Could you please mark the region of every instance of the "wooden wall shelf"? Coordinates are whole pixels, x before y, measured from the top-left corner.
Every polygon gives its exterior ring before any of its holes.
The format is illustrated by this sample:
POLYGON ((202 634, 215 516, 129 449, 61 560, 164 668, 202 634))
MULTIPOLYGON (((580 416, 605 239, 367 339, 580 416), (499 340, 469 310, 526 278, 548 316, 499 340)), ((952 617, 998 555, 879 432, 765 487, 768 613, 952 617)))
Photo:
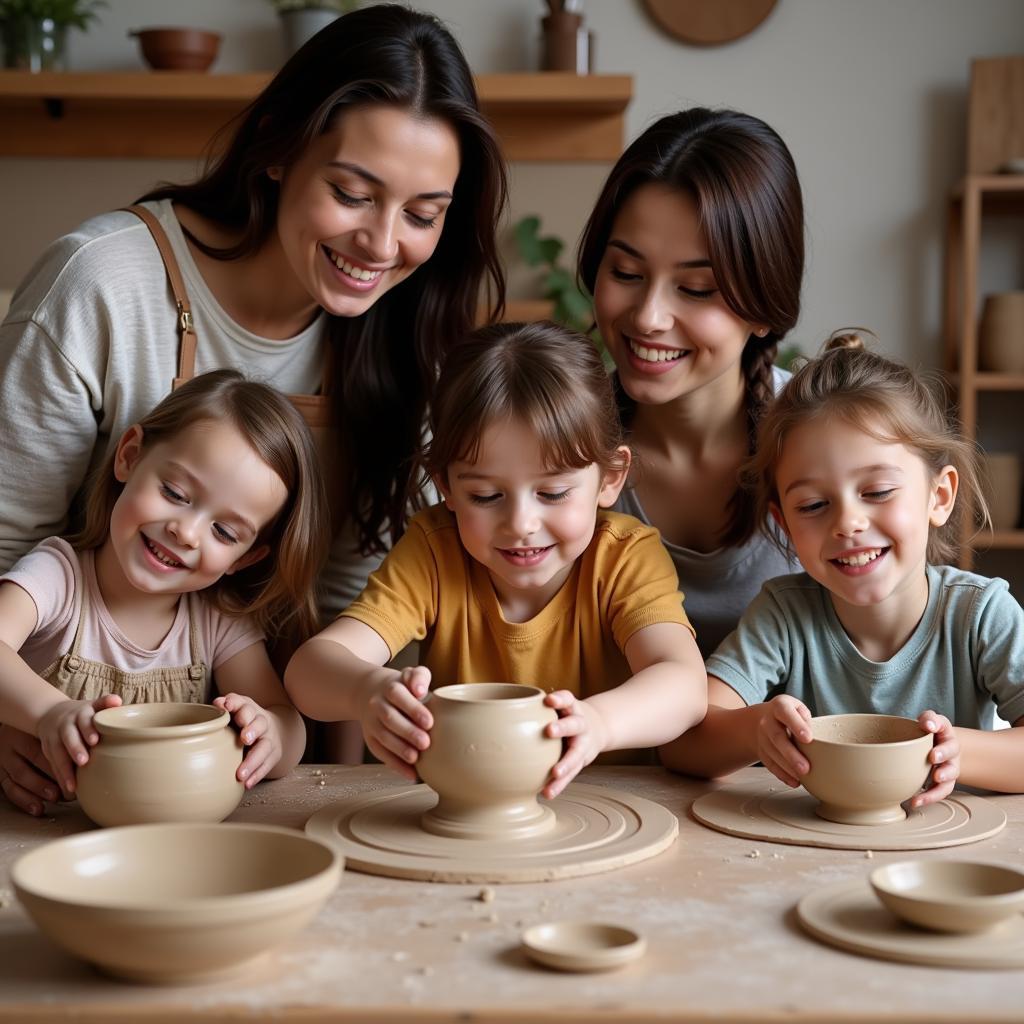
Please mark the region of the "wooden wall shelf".
MULTIPOLYGON (((968 174, 951 193, 946 220, 945 290, 943 314, 947 370, 957 390, 961 431, 969 441, 977 441, 979 408, 988 392, 1024 392, 1024 375, 980 370, 978 333, 980 305, 979 269, 982 243, 982 222, 985 214, 1018 215, 1024 211, 1024 174, 968 174)), ((958 562, 962 568, 972 569, 976 551, 1024 548, 1024 530, 1003 530, 971 539, 971 517, 967 516, 964 523, 958 562)))
MULTIPOLYGON (((270 73, 217 74, 161 71, 37 73, 0 70, 0 157, 194 158, 199 155, 218 129, 245 106, 271 78, 270 73)), ((494 125, 508 159, 532 161, 613 161, 622 153, 624 134, 624 112, 632 96, 631 75, 578 75, 554 72, 481 75, 476 78, 482 109, 494 125)))

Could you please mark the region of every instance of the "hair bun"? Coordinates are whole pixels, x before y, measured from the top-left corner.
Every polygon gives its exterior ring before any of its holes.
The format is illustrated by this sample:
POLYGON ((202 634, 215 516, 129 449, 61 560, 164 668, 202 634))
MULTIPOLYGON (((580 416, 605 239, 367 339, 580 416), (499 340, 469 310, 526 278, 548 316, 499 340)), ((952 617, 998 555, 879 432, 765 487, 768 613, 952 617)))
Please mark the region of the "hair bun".
POLYGON ((845 349, 861 351, 866 350, 867 346, 862 335, 865 334, 877 340, 873 332, 866 328, 858 327, 854 328, 843 328, 834 332, 825 343, 823 351, 827 352, 840 349, 845 349))

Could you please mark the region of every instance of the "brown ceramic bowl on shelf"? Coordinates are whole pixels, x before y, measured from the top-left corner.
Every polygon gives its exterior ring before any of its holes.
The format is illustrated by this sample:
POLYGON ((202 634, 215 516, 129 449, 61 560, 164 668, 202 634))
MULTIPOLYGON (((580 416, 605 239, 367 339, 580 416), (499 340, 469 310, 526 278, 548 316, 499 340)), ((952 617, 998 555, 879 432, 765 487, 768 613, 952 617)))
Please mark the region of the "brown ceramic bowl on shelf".
POLYGON ((210 67, 216 58, 221 39, 220 34, 199 29, 160 27, 129 31, 128 35, 138 38, 144 60, 154 69, 204 71, 210 67))

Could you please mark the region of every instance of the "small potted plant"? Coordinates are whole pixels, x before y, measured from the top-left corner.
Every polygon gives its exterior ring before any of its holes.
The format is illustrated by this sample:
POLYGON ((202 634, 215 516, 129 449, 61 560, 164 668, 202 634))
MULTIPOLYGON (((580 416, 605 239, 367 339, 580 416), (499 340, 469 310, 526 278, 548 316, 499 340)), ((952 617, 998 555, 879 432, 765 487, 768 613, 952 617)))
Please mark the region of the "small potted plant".
POLYGON ((33 71, 65 70, 65 43, 67 28, 72 27, 84 30, 98 17, 98 10, 106 5, 105 0, 0 0, 0 37, 3 43, 4 67, 33 71))
POLYGON ((285 45, 289 54, 296 52, 310 38, 341 15, 355 8, 358 0, 269 0, 281 18, 284 31, 285 45))

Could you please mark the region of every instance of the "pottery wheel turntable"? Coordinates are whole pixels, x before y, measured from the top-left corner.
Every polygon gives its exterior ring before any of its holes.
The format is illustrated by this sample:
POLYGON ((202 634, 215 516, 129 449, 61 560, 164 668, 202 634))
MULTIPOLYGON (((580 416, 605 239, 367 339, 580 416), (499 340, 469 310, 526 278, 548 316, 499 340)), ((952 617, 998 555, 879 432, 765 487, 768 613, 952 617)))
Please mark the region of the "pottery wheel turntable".
POLYGON ((499 841, 468 838, 454 838, 425 832, 420 823, 421 815, 435 805, 438 796, 426 785, 405 786, 364 794, 320 810, 311 816, 304 827, 310 835, 341 847, 348 868, 377 875, 440 882, 529 882, 577 877, 619 868, 654 856, 668 848, 678 836, 677 816, 655 802, 622 791, 574 782, 556 799, 544 803, 555 812, 555 826, 540 835, 499 841))
POLYGON ((986 931, 970 934, 932 932, 903 923, 886 909, 874 895, 866 879, 833 884, 814 891, 803 898, 797 906, 797 917, 802 927, 816 939, 841 949, 881 959, 938 966, 983 969, 1006 968, 1024 968, 1024 915, 1018 915, 986 931))
POLYGON ((840 849, 889 850, 918 850, 953 846, 975 842, 993 836, 1006 825, 1006 815, 1000 807, 984 798, 956 792, 946 799, 909 812, 905 820, 881 825, 848 825, 825 820, 815 813, 816 799, 802 789, 789 790, 772 777, 759 783, 722 789, 700 797, 692 804, 692 812, 697 821, 715 830, 740 837, 787 844, 840 849))

